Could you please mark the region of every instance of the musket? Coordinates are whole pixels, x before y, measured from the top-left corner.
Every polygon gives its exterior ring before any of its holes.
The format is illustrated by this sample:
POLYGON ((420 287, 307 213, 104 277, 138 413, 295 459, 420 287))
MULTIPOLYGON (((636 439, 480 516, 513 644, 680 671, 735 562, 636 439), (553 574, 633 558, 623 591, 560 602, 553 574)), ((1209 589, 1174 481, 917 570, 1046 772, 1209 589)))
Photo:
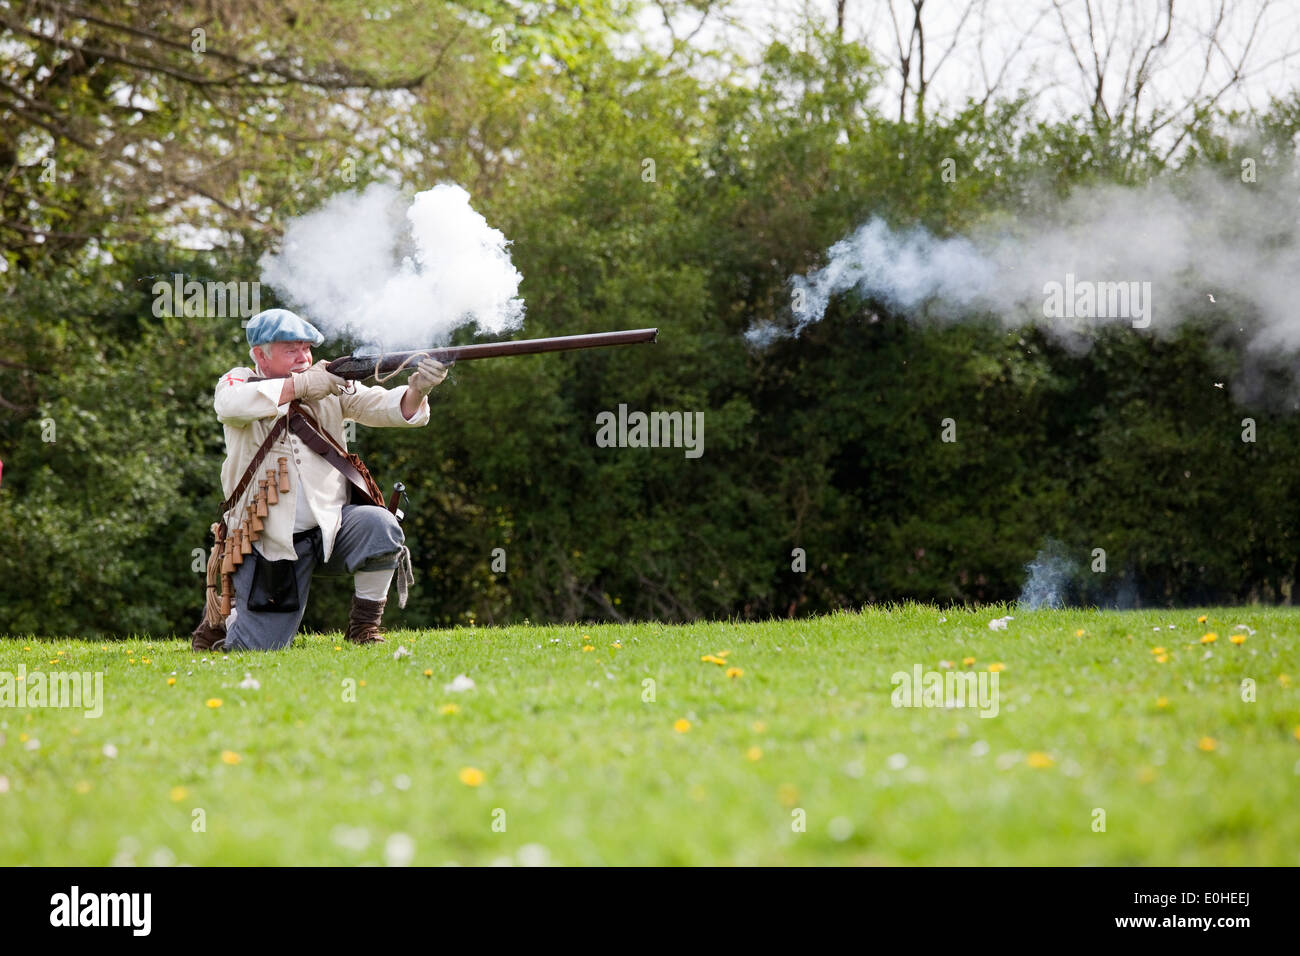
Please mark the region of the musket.
MULTIPOLYGON (((328 371, 347 380, 358 380, 392 373, 405 368, 413 370, 420 359, 427 356, 445 364, 471 360, 507 356, 647 343, 654 343, 657 338, 657 328, 528 339, 358 356, 346 355, 326 363, 328 371)), ((254 377, 248 381, 260 381, 265 379, 254 377)))

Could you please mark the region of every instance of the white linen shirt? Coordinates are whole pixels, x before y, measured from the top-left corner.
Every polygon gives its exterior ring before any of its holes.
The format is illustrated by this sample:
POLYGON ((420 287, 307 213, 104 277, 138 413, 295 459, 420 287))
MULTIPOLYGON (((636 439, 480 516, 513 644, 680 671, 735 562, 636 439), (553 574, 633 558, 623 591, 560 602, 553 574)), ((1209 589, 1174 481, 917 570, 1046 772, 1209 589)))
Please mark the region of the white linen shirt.
MULTIPOLYGON (((292 538, 301 494, 321 530, 324 560, 329 561, 342 518, 342 508, 349 500, 349 482, 335 467, 305 445, 297 435, 287 428, 270 448, 241 499, 225 517, 229 529, 238 526, 268 469, 278 468, 278 457, 287 457, 291 489, 279 494, 278 504, 269 507, 260 539, 252 545, 268 560, 296 559, 292 538)), ((230 495, 278 418, 283 416, 289 406, 277 404, 286 379, 248 382, 256 373, 246 367, 236 367, 221 377, 214 391, 214 407, 219 421, 223 424, 227 453, 221 472, 223 498, 230 495)), ((369 427, 420 427, 430 422, 430 410, 426 396, 411 421, 404 418, 400 406, 408 386, 389 389, 353 382, 353 394, 330 395, 318 401, 303 403, 315 416, 321 427, 345 447, 343 423, 350 420, 369 427)))

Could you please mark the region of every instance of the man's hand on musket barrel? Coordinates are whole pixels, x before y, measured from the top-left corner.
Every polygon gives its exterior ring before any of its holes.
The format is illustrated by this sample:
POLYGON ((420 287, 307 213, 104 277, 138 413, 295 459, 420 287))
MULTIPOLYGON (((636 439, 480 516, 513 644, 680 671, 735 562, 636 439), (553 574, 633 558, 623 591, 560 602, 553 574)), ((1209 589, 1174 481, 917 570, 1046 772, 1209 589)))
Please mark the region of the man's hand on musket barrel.
POLYGON ((323 359, 305 371, 291 374, 294 398, 305 401, 317 401, 331 394, 339 394, 347 388, 347 381, 340 376, 330 373, 326 368, 327 360, 323 359))
POLYGON ((421 397, 427 396, 433 388, 442 383, 447 376, 450 365, 442 363, 429 357, 425 357, 420 361, 416 370, 412 373, 408 382, 408 387, 413 391, 418 392, 421 397))

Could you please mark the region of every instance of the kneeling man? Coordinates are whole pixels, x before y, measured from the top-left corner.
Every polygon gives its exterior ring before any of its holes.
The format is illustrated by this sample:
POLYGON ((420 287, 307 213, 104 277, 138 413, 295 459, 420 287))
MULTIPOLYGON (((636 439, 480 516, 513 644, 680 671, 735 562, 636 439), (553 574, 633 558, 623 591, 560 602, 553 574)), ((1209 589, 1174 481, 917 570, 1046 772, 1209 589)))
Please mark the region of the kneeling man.
MULTIPOLYGON (((273 650, 289 646, 302 620, 313 572, 352 574, 356 585, 345 639, 358 644, 383 643, 379 630, 388 590, 400 561, 409 569, 409 556, 397 518, 382 506, 349 504, 351 484, 337 466, 311 448, 294 429, 283 428, 266 452, 258 473, 274 468, 284 458, 288 488, 267 511, 260 536, 233 575, 234 599, 223 639, 213 634, 208 645, 212 650, 273 650)), ((251 318, 246 330, 256 374, 266 381, 248 381, 255 373, 248 367, 233 368, 217 382, 213 406, 224 429, 227 454, 221 473, 223 494, 230 497, 277 422, 295 401, 313 416, 320 429, 346 450, 342 425, 349 420, 371 427, 419 427, 431 420, 427 394, 445 379, 448 367, 426 357, 403 387, 389 389, 351 383, 327 371, 325 359, 313 365, 311 348, 324 340, 316 328, 289 310, 270 309, 251 318)), ((228 527, 235 528, 259 484, 254 480, 226 517, 228 527)), ((195 648, 203 638, 196 630, 195 648)))

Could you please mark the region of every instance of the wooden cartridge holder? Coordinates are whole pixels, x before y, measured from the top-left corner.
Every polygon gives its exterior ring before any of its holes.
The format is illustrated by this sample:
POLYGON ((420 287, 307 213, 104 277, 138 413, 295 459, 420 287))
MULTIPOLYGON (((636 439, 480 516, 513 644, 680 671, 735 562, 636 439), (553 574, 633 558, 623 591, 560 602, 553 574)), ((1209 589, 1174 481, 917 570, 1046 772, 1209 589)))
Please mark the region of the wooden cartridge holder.
POLYGON ((221 573, 224 575, 233 573, 236 566, 235 555, 238 551, 238 543, 234 536, 234 531, 230 537, 223 536, 222 541, 222 546, 221 573))
POLYGON ((256 481, 258 492, 244 505, 242 521, 228 528, 223 521, 212 526, 217 546, 216 554, 220 569, 219 609, 222 617, 228 617, 234 604, 235 595, 233 578, 237 568, 242 565, 245 556, 252 553, 252 544, 264 533, 265 525, 262 519, 269 516, 269 507, 279 503, 280 495, 290 491, 287 457, 278 457, 277 467, 265 469, 266 478, 256 481))

